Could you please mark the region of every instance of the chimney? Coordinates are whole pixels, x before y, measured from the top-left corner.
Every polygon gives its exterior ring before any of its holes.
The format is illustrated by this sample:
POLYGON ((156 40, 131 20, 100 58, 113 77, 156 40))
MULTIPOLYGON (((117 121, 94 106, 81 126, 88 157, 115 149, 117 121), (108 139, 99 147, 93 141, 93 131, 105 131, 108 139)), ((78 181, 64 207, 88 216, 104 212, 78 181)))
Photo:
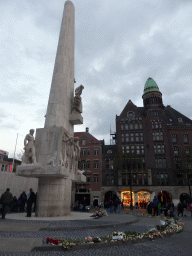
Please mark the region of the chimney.
POLYGON ((89 129, 90 128, 86 127, 86 132, 89 133, 89 129))

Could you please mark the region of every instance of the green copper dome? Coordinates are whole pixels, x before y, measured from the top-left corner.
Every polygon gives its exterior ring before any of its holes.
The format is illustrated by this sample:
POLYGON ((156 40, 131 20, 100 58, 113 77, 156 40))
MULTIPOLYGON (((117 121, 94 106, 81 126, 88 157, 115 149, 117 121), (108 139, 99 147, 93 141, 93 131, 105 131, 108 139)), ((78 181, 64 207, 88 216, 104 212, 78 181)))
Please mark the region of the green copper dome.
POLYGON ((149 77, 146 82, 145 85, 144 90, 144 94, 148 92, 152 92, 155 91, 159 92, 159 89, 156 83, 153 79, 149 77))

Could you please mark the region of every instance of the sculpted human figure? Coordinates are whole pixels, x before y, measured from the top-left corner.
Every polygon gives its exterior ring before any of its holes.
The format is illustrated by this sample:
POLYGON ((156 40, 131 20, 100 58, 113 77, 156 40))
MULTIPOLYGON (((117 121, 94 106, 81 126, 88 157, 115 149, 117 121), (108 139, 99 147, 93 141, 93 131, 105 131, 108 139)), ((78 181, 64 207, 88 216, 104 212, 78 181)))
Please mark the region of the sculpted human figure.
POLYGON ((35 148, 35 142, 33 134, 34 136, 34 129, 30 129, 29 134, 27 134, 24 140, 24 147, 25 145, 24 150, 25 150, 22 161, 22 164, 36 163, 35 148))
POLYGON ((80 138, 76 137, 74 139, 74 162, 75 160, 74 167, 76 173, 78 169, 78 160, 80 159, 80 155, 81 149, 79 145, 79 139, 80 138))
POLYGON ((76 88, 75 93, 75 95, 73 105, 73 109, 71 110, 74 110, 80 113, 82 113, 82 103, 80 95, 82 94, 82 89, 83 91, 84 87, 85 86, 81 85, 80 86, 76 88))

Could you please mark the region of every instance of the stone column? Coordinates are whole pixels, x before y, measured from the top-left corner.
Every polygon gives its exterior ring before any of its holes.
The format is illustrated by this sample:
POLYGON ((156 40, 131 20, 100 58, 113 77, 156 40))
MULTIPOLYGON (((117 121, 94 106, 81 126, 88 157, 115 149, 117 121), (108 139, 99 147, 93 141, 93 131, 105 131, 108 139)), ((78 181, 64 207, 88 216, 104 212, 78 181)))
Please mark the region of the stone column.
POLYGON ((71 205, 71 184, 72 184, 70 179, 58 178, 46 177, 48 178, 39 178, 38 190, 37 195, 37 209, 36 214, 37 212, 38 217, 54 217, 67 215, 70 213, 71 205))
POLYGON ((69 116, 71 113, 74 94, 74 37, 75 25, 74 6, 71 1, 66 1, 65 3, 63 16, 60 33, 57 51, 53 75, 48 104, 45 123, 45 127, 51 127, 56 126, 58 127, 63 126, 73 137, 73 125, 69 121, 69 116))

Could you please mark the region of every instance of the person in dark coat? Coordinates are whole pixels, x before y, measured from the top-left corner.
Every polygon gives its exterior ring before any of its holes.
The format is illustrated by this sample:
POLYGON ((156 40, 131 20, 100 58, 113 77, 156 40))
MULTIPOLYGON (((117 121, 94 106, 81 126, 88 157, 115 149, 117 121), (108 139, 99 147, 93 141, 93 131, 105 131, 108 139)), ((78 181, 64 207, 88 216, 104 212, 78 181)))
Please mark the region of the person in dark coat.
POLYGON ((19 208, 20 208, 20 212, 24 212, 25 210, 25 205, 27 201, 27 196, 25 192, 26 191, 23 191, 18 200, 19 208))
POLYGON ((177 212, 179 217, 180 212, 183 217, 183 205, 181 201, 180 202, 177 207, 177 212))
POLYGON ((36 197, 34 192, 33 191, 31 187, 30 192, 27 197, 27 216, 25 217, 31 217, 32 208, 32 204, 35 203, 35 197, 36 197))
POLYGON ((157 196, 154 196, 153 203, 154 213, 154 217, 155 215, 158 216, 158 210, 159 200, 155 197, 157 196))
POLYGON ((9 211, 14 212, 18 212, 18 201, 15 195, 12 199, 11 206, 10 208, 12 209, 9 211))
POLYGON ((5 219, 6 214, 12 201, 13 196, 12 195, 9 191, 11 190, 8 188, 7 188, 5 192, 1 195, 1 197, 0 201, 2 205, 2 219, 5 219))

